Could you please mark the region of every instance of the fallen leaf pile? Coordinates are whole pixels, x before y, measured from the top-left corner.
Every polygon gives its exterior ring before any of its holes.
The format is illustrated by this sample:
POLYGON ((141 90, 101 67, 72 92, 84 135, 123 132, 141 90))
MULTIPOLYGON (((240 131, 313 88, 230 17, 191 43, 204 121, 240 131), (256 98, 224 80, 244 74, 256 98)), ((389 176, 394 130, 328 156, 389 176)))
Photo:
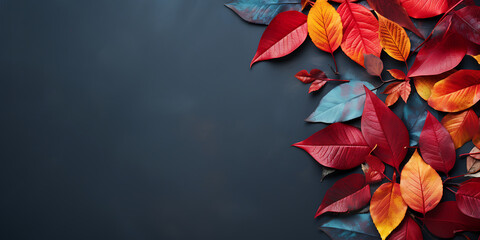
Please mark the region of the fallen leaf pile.
POLYGON ((333 84, 333 88, 322 97, 318 106, 305 121, 331 124, 306 139, 292 145, 305 151, 325 168, 322 178, 332 172, 362 167, 363 174, 353 173, 337 181, 326 193, 315 215, 326 220, 319 228, 333 239, 423 239, 422 230, 441 238, 451 238, 465 231, 480 232, 480 121, 476 112, 480 98, 480 70, 455 69, 465 57, 472 57, 480 64, 480 7, 470 0, 370 0, 358 2, 354 0, 235 0, 225 5, 247 21, 267 25, 250 66, 260 61, 283 57, 294 51, 309 37, 316 47, 332 58, 334 75, 340 75, 334 52, 341 51, 353 61, 362 66, 370 75, 378 77, 381 82, 377 87, 366 81, 330 78, 321 69, 301 70, 294 76, 302 82, 310 85, 309 93, 321 90, 324 85, 333 84), (393 78, 388 80, 381 79, 384 66, 381 56, 383 50, 386 57, 399 61, 405 69, 386 68, 393 78), (417 28, 411 18, 418 20, 435 17, 437 23, 426 37, 417 28), (449 175, 457 162, 466 162, 465 174, 454 176, 449 175), (388 107, 404 101, 403 114, 401 118, 388 107), (456 151, 468 142, 474 142, 470 152, 457 155, 456 151), (385 85, 386 102, 377 97, 377 90, 385 85), (361 117, 360 128, 343 123, 361 117), (445 194, 454 194, 456 201, 441 201, 445 194), (417 44, 413 44, 411 38, 423 39, 417 44), (408 58, 416 57, 410 67, 408 58))

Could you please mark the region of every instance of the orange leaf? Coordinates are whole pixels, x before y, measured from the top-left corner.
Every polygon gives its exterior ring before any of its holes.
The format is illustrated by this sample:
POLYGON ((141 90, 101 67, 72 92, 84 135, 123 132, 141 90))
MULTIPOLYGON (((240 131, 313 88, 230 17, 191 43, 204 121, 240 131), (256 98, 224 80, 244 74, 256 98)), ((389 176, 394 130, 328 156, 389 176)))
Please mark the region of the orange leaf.
POLYGON ((449 71, 441 74, 440 75, 426 76, 415 77, 414 80, 414 84, 418 94, 425 100, 428 100, 431 94, 431 91, 435 84, 436 83, 441 80, 444 79, 450 75, 457 71, 457 70, 453 69, 449 71))
POLYGON ((409 56, 411 44, 406 32, 401 26, 377 13, 379 24, 379 33, 380 43, 385 52, 394 59, 405 62, 409 56))
POLYGON ((388 69, 387 71, 396 79, 401 80, 405 80, 407 77, 404 72, 398 69, 388 69))
POLYGON ((340 46, 342 40, 343 34, 342 32, 343 30, 340 16, 332 5, 331 5, 325 0, 318 0, 314 5, 310 11, 308 15, 307 23, 309 35, 312 40, 317 47, 322 50, 327 52, 332 53, 340 46))
POLYGON ((407 206, 402 197, 399 183, 388 182, 383 184, 376 190, 371 199, 370 206, 370 211, 372 219, 375 225, 383 240, 401 223, 405 215, 407 208, 407 206))
POLYGON ((402 98, 404 102, 407 102, 407 100, 410 94, 411 90, 410 82, 411 81, 407 80, 406 81, 398 82, 393 83, 387 86, 383 94, 389 94, 386 99, 385 102, 387 106, 390 106, 394 104, 398 99, 400 97, 402 98))
POLYGON ((364 54, 372 54, 378 57, 380 57, 381 50, 380 41, 378 37, 378 24, 377 20, 370 11, 361 5, 345 1, 339 6, 337 10, 341 17, 343 25, 344 33, 341 47, 344 53, 350 58, 364 67, 364 54))
POLYGON ((456 112, 464 110, 472 106, 480 100, 480 70, 459 70, 446 78, 436 83, 433 88, 430 98, 428 100, 428 104, 433 108, 440 111, 449 112, 456 112))
POLYGON ((473 110, 470 109, 465 111, 457 113, 449 113, 442 119, 441 123, 447 130, 450 134, 454 143, 456 149, 457 149, 464 145, 464 144, 472 139, 478 129, 479 125, 479 121, 478 117, 473 110))
POLYGON ((425 163, 416 150, 415 152, 402 170, 400 185, 402 197, 409 207, 418 212, 424 214, 434 208, 441 200, 443 193, 443 186, 441 178, 435 170, 429 165, 425 163))

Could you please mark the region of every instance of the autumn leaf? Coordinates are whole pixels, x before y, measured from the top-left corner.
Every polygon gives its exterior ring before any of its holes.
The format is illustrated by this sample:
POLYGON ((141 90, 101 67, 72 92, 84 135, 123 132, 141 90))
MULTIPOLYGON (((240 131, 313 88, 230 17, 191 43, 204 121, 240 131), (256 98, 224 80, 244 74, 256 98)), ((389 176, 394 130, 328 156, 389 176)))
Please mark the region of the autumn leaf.
POLYGON ((224 5, 231 9, 243 19, 248 22, 259 24, 264 24, 268 25, 276 15, 282 12, 287 11, 300 11, 302 7, 300 0, 296 1, 274 0, 234 0, 224 5))
POLYGON ((424 76, 415 77, 413 81, 418 94, 425 100, 429 99, 431 95, 431 91, 436 83, 439 81, 444 79, 453 73, 457 71, 458 70, 453 69, 449 71, 441 74, 440 75, 424 76))
POLYGON ((396 79, 401 80, 405 80, 407 77, 404 72, 398 69, 391 69, 387 70, 392 76, 393 77, 396 79))
POLYGON ((407 205, 402 198, 401 194, 400 185, 397 183, 392 182, 388 182, 383 184, 376 190, 371 199, 370 207, 370 211, 372 219, 375 225, 383 240, 401 223, 405 215, 407 209, 407 205))
POLYGON ((385 104, 388 106, 394 105, 400 96, 402 98, 404 102, 407 102, 409 96, 411 91, 411 87, 409 79, 405 81, 399 82, 395 82, 388 85, 383 93, 384 94, 388 94, 387 99, 386 97, 385 104))
POLYGON ((457 205, 460 211, 467 216, 479 219, 480 217, 480 179, 471 179, 461 184, 456 194, 455 193, 457 205))
POLYGON ((419 146, 422 156, 426 163, 436 170, 442 172, 446 174, 452 169, 455 164, 456 156, 455 150, 455 146, 449 133, 439 121, 429 112, 426 119, 424 126, 419 139, 419 146))
POLYGON ((308 34, 307 25, 307 16, 301 12, 293 11, 286 11, 278 14, 267 27, 262 36, 256 53, 250 65, 250 67, 256 62, 285 56, 297 49, 305 40, 308 34))
POLYGON ((326 0, 318 0, 314 5, 310 11, 308 15, 308 29, 309 35, 313 42, 318 48, 331 54, 334 59, 333 53, 340 45, 342 41, 343 33, 342 23, 340 16, 333 6, 329 4, 326 0))
POLYGON ((474 146, 470 152, 470 154, 471 155, 467 156, 466 163, 466 167, 467 171, 469 174, 473 174, 479 172, 480 170, 480 150, 478 147, 474 146))
POLYGON ((407 150, 406 148, 409 144, 409 134, 404 124, 376 95, 366 88, 365 87, 366 96, 365 105, 361 122, 361 130, 366 141, 370 146, 372 148, 377 146, 373 152, 374 155, 384 162, 398 169, 406 154, 407 150))
POLYGON ((431 75, 437 75, 443 73, 452 69, 459 64, 467 52, 467 49, 464 38, 458 34, 449 27, 451 23, 451 16, 448 16, 434 31, 434 36, 427 41, 425 43, 416 56, 415 60, 406 76, 413 77, 431 75))
POLYGON ((409 216, 407 214, 399 226, 392 232, 388 238, 388 240, 419 240, 423 239, 423 236, 419 225, 409 216))
POLYGON ((476 70, 459 70, 442 80, 436 83, 433 88, 428 103, 434 109, 445 112, 456 112, 464 110, 472 106, 480 100, 480 71, 476 70))
POLYGON ((368 204, 370 200, 370 186, 366 183, 364 175, 359 174, 352 174, 339 180, 327 191, 321 204, 317 211, 315 218, 327 212, 332 212, 341 213, 355 211, 360 209, 368 204))
POLYGON ((380 57, 381 50, 380 41, 378 37, 378 22, 371 12, 361 5, 347 2, 343 2, 338 8, 337 10, 341 17, 344 33, 341 47, 345 54, 360 65, 364 66, 363 54, 372 54, 378 57, 380 57))
POLYGON ((477 131, 479 126, 479 121, 478 117, 473 110, 471 109, 457 113, 450 113, 445 116, 442 120, 442 124, 450 134, 453 141, 456 149, 459 148, 472 139, 474 135, 477 131))
POLYGON ((354 127, 340 123, 334 123, 316 133, 305 140, 292 145, 306 151, 318 162, 322 165, 328 167, 341 170, 354 168, 364 162, 365 157, 368 155, 371 149, 364 139, 360 130, 354 127))
POLYGON ((399 0, 391 0, 387 1, 381 0, 367 0, 369 5, 377 12, 381 15, 389 19, 394 22, 398 23, 399 25, 408 29, 417 35, 421 38, 424 38, 422 34, 415 26, 409 17, 405 9, 401 5, 399 0))
POLYGON ((384 177, 385 166, 378 158, 374 156, 369 154, 366 158, 366 160, 364 164, 362 164, 362 171, 364 172, 367 184, 368 183, 375 183, 381 181, 384 177))
POLYGON ((369 213, 365 213, 361 214, 358 214, 342 216, 322 216, 330 218, 320 226, 320 229, 332 239, 364 240, 377 240, 379 237, 377 230, 376 230, 369 213))
POLYGON ((465 39, 471 41, 476 44, 480 44, 480 7, 472 5, 471 6, 467 6, 456 11, 453 11, 452 21, 452 25, 455 29, 457 33, 461 34, 465 39))
POLYGON ((345 83, 335 87, 330 91, 320 100, 319 104, 315 110, 305 121, 310 122, 316 122, 331 123, 348 121, 360 117, 362 113, 364 106, 366 95, 363 89, 363 85, 367 86, 370 90, 374 88, 369 82, 352 81, 351 82, 345 83))
POLYGON ((401 5, 405 8, 409 16, 416 18, 428 18, 436 16, 446 12, 449 8, 449 4, 448 0, 400 0, 401 5))
POLYGON ((402 197, 407 205, 414 210, 423 214, 435 208, 442 198, 443 192, 443 186, 441 178, 434 169, 423 161, 416 150, 413 155, 404 167, 401 173, 401 178, 400 185, 402 197))
POLYGON ((394 59, 405 62, 407 61, 410 51, 411 44, 406 32, 401 26, 377 13, 379 24, 379 33, 380 43, 385 52, 394 59))
POLYGON ((384 66, 383 65, 383 61, 378 57, 372 54, 364 54, 364 66, 369 74, 373 76, 377 76, 381 78, 381 74, 383 70, 384 66))
POLYGON ((322 88, 328 81, 349 82, 348 80, 332 79, 327 78, 326 74, 322 71, 318 69, 312 69, 309 74, 306 70, 302 70, 298 72, 295 76, 295 77, 301 81, 306 84, 311 83, 310 90, 309 88, 309 93, 316 91, 322 88))
POLYGON ((466 216, 459 210, 456 201, 446 201, 441 203, 434 209, 426 214, 422 220, 425 225, 431 233, 438 237, 443 238, 453 238, 457 232, 466 231, 480 231, 480 220, 466 216))

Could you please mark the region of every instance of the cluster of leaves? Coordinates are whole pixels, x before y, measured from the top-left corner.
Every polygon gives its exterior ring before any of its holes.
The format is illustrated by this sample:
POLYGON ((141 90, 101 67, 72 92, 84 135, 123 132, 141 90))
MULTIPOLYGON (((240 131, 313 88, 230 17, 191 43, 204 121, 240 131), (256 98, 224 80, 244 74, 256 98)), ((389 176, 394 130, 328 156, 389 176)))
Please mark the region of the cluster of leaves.
POLYGON ((323 224, 321 228, 332 238, 373 239, 423 239, 419 223, 437 237, 450 238, 461 231, 480 231, 480 119, 472 108, 480 99, 480 70, 454 69, 467 54, 480 61, 480 7, 467 0, 368 0, 362 4, 352 0, 334 0, 336 8, 326 0, 309 1, 301 0, 235 0, 226 5, 247 21, 268 25, 261 38, 258 48, 250 66, 257 62, 285 56, 297 49, 309 36, 315 46, 331 55, 335 66, 334 74, 339 74, 334 52, 340 47, 348 57, 365 68, 370 75, 379 77, 381 84, 376 87, 367 82, 331 79, 320 69, 302 70, 294 76, 303 82, 311 84, 309 92, 318 91, 328 82, 340 83, 324 96, 315 110, 305 121, 331 124, 303 141, 293 145, 307 152, 325 168, 324 176, 333 171, 352 169, 360 166, 365 174, 352 174, 337 181, 327 192, 315 216, 319 217, 327 213, 344 214, 323 224), (467 156, 465 174, 453 177, 449 175, 457 160, 456 150, 471 140, 474 146, 470 152, 459 156, 467 156), (381 76, 384 68, 380 55, 383 49, 391 58, 405 63, 405 71, 394 69, 387 70, 393 79, 383 81, 381 76), (429 18, 442 15, 430 34, 425 38, 409 18, 429 18), (410 68, 407 61, 411 55, 412 44, 405 28, 424 40, 412 52, 419 50, 410 68), (390 108, 400 98, 406 103, 402 120, 390 108), (361 129, 341 123, 361 117, 361 129), (388 83, 383 93, 387 95, 385 103, 376 96, 376 90, 388 83), (455 194, 455 201, 441 201, 445 189, 455 194), (386 165, 393 167, 393 177, 386 176, 386 165), (447 113, 440 122, 436 117, 437 111, 447 113), (458 178, 470 179, 460 183, 451 182, 458 178), (426 110, 427 105, 431 107, 433 114, 426 110), (371 195, 371 186, 378 186, 371 195), (361 212, 368 206, 369 214, 361 212), (310 6, 308 14, 301 13, 310 6), (416 149, 409 155, 409 148, 416 149))

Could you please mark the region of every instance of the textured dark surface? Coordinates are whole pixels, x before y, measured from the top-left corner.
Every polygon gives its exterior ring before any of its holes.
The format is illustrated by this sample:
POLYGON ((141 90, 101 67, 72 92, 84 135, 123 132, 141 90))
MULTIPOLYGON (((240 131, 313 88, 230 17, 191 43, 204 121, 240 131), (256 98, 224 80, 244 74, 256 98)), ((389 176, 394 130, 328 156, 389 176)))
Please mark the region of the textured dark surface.
MULTIPOLYGON (((327 188, 346 173, 334 175, 321 182, 321 167, 304 152, 289 145, 304 139, 326 125, 308 124, 303 121, 315 108, 320 98, 336 84, 329 84, 318 94, 307 94, 308 87, 293 77, 300 69, 320 68, 335 77, 329 69, 332 62, 329 54, 317 50, 309 40, 291 55, 280 60, 257 63, 250 71, 249 64, 265 27, 246 23, 223 5, 226 0, 176 0, 82 0, 1 0, 0 8, 0 239, 232 239, 322 239, 327 237, 318 230, 319 223, 313 216, 327 188)), ((338 50, 336 55, 342 79, 378 81, 338 50)), ((460 67, 478 68, 472 58, 467 57, 460 67)), ((403 69, 402 63, 389 60, 384 65, 403 69)), ((464 172, 464 160, 456 165, 455 173, 464 172)), ((464 152, 473 145, 469 143, 460 152, 464 152)), ((401 113, 401 103, 395 109, 401 113)))

